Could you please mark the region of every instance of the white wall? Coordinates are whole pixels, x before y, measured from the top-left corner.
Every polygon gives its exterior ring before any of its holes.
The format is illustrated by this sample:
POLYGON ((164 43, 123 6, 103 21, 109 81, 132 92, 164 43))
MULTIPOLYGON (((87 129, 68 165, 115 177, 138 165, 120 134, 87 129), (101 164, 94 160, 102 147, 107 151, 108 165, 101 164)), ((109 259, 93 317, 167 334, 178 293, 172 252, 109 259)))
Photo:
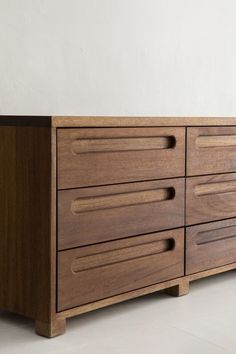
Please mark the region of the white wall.
POLYGON ((169 115, 236 116, 236 0, 0 0, 0 114, 56 114, 87 115, 169 115))

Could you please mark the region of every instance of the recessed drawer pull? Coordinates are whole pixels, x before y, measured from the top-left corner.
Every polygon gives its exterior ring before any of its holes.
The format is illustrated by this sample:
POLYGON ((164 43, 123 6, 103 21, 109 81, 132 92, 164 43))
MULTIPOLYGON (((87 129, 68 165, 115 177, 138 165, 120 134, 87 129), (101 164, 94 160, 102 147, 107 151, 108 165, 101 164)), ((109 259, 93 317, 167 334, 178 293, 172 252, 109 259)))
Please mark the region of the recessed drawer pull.
POLYGON ((221 194, 225 193, 236 192, 236 181, 228 181, 224 182, 215 182, 204 184, 200 184, 196 186, 195 187, 195 195, 198 196, 202 196, 214 194, 221 194))
POLYGON ((236 216, 236 173, 227 174, 210 176, 191 177, 186 179, 186 224, 191 225, 206 222, 231 218, 236 216))
POLYGON ((204 231, 199 232, 196 238, 196 244, 200 246, 201 245, 203 245, 220 241, 231 239, 236 237, 236 229, 235 225, 233 226, 226 227, 204 231))
POLYGON ((222 127, 195 127, 187 128, 187 167, 186 165, 187 176, 195 176, 215 174, 234 172, 236 172, 236 156, 235 152, 236 146, 236 126, 226 127, 220 126, 222 127))
POLYGON ((156 180, 175 177, 183 177, 185 173, 185 129, 181 127, 120 127, 112 128, 107 127, 105 128, 87 128, 59 129, 57 133, 58 178, 58 190, 73 189, 82 187, 103 186, 124 183, 156 180))
POLYGON ((175 240, 171 238, 169 239, 161 240, 154 242, 149 242, 145 244, 131 246, 112 250, 100 253, 87 256, 81 257, 76 258, 72 263, 71 268, 72 273, 77 273, 107 266, 123 262, 146 257, 162 253, 173 250, 175 246, 175 240))
POLYGON ((201 136, 197 137, 195 143, 197 148, 206 148, 225 147, 236 146, 236 135, 220 135, 210 136, 205 135, 207 136, 201 136))
POLYGON ((89 303, 152 285, 180 277, 184 276, 184 228, 178 228, 178 229, 136 236, 121 240, 110 241, 83 247, 58 252, 58 311, 89 303))
POLYGON ((72 142, 71 149, 73 154, 94 153, 110 152, 125 151, 134 151, 149 150, 168 149, 176 147, 176 140, 174 136, 156 136, 154 137, 139 137, 131 138, 133 137, 125 138, 120 138, 115 137, 111 138, 104 138, 82 139, 77 139, 72 142))
POLYGON ((236 218, 213 222, 192 226, 186 228, 186 275, 192 274, 227 265, 228 264, 236 262, 236 218))
POLYGON ((80 246, 104 242, 158 231, 182 226, 184 222, 184 179, 179 178, 159 181, 119 184, 108 186, 103 186, 59 191, 58 196, 58 249, 63 250, 80 246))
POLYGON ((167 200, 174 199, 175 195, 175 190, 172 186, 168 188, 164 188, 153 190, 147 190, 135 192, 122 193, 111 195, 95 197, 79 198, 73 201, 72 202, 71 209, 73 214, 77 214, 81 213, 107 209, 118 208, 126 206, 130 206, 134 205, 143 204, 166 201, 167 200))

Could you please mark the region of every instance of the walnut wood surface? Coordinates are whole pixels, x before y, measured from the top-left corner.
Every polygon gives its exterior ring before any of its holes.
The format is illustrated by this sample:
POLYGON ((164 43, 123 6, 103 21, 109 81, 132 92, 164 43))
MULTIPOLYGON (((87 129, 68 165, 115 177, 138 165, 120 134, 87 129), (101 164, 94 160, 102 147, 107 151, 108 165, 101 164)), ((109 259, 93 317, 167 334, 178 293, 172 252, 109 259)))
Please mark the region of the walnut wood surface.
POLYGON ((236 262, 236 218, 227 220, 200 225, 188 227, 186 231, 186 274, 190 274, 231 263, 236 262))
POLYGON ((187 175, 202 175, 215 173, 232 172, 236 172, 236 127, 196 127, 187 129, 187 175))
POLYGON ((6 127, 0 126, 0 161, 1 165, 0 172, 0 236, 0 277, 1 281, 0 294, 0 308, 28 316, 44 322, 50 322, 55 309, 55 296, 56 292, 55 285, 55 245, 53 253, 52 246, 55 242, 55 235, 53 231, 55 224, 54 216, 55 202, 53 198, 53 183, 54 163, 50 153, 53 148, 52 131, 48 128, 36 127, 6 127))
POLYGON ((150 180, 172 177, 184 176, 185 172, 185 133, 184 128, 116 128, 80 129, 58 129, 58 185, 59 189, 73 188, 96 185, 102 185, 135 181, 150 180))
POLYGON ((52 116, 52 126, 57 127, 122 127, 153 126, 153 127, 162 126, 227 126, 231 126, 236 125, 236 117, 112 117, 104 116, 99 117, 89 116, 85 117, 73 116, 52 116))
POLYGON ((177 229, 175 230, 136 237, 131 238, 127 240, 122 240, 60 252, 58 258, 58 309, 59 311, 125 292, 184 275, 184 266, 183 262, 184 252, 184 233, 183 229, 177 229))
POLYGON ((168 126, 231 126, 236 126, 236 117, 167 117, 151 116, 153 117, 115 116, 51 116, 20 116, 7 115, 3 116, 0 116, 0 125, 10 126, 8 125, 21 126, 25 125, 30 126, 51 126, 56 128, 63 127, 126 127, 150 126, 154 127, 161 126, 163 127, 168 126))
POLYGON ((184 277, 183 279, 179 284, 165 290, 164 292, 169 295, 176 297, 178 297, 186 295, 189 293, 189 281, 184 281, 184 277))
POLYGON ((0 280, 0 308, 34 318, 36 322, 36 332, 49 338, 65 332, 65 318, 164 289, 171 295, 179 296, 188 292, 189 282, 236 268, 235 251, 236 219, 228 219, 236 216, 236 175, 235 171, 236 129, 236 118, 118 117, 58 117, 0 116, 0 123, 0 211, 0 280), (209 174, 201 177, 186 177, 186 225, 203 224, 187 227, 185 250, 182 227, 184 223, 184 177, 185 171, 185 153, 188 159, 187 170, 188 175, 209 174), (74 249, 57 251, 57 240, 60 249, 82 246, 74 249), (57 144, 57 135, 63 135, 63 143, 57 144), (186 271, 188 275, 184 275, 184 250, 186 254, 186 271), (185 151, 186 126, 188 131, 187 151, 185 151), (61 172, 60 157, 65 165, 61 172), (173 229, 168 231, 156 232, 161 229, 173 229), (56 278, 58 260, 58 280, 56 278))
POLYGON ((188 225, 234 217, 236 216, 236 173, 230 173, 232 174, 215 175, 199 177, 191 177, 186 179, 186 224, 188 225))
POLYGON ((35 325, 35 330, 37 334, 44 337, 51 338, 64 334, 66 329, 66 319, 64 318, 62 319, 54 318, 49 322, 43 322, 36 320, 35 325))
POLYGON ((149 294, 179 286, 185 288, 182 290, 186 291, 188 290, 188 286, 190 282, 225 272, 230 271, 236 271, 236 263, 232 263, 221 267, 219 267, 205 271, 174 279, 159 283, 121 294, 110 297, 106 299, 99 300, 88 304, 83 305, 67 310, 62 311, 57 314, 57 319, 63 319, 71 317, 92 311, 101 308, 112 305, 117 303, 149 294))
POLYGON ((85 245, 146 233, 177 227, 183 226, 184 222, 184 178, 123 184, 109 186, 85 188, 61 191, 58 192, 58 246, 60 250, 85 245))

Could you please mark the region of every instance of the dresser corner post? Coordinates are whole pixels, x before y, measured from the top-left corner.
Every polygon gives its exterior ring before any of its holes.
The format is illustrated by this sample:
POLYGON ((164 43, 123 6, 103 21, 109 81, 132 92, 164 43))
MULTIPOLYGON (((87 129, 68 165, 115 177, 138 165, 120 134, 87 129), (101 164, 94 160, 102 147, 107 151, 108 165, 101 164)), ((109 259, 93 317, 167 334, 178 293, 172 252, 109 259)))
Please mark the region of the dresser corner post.
POLYGON ((38 312, 39 316, 34 316, 35 324, 35 332, 39 335, 48 338, 52 338, 64 334, 66 330, 66 319, 57 317, 56 305, 57 291, 56 285, 57 269, 57 255, 56 257, 57 249, 57 209, 56 205, 57 201, 57 192, 56 188, 57 184, 57 160, 56 156, 57 152, 56 144, 56 137, 57 135, 56 128, 52 127, 45 131, 45 138, 47 137, 48 141, 47 148, 47 155, 44 159, 48 158, 47 164, 49 169, 49 179, 47 180, 49 188, 46 195, 47 203, 50 209, 48 209, 48 225, 49 232, 45 240, 47 245, 46 249, 49 262, 47 266, 49 270, 49 276, 47 285, 46 296, 44 303, 43 314, 38 312))
POLYGON ((39 335, 48 338, 52 338, 64 334, 66 330, 66 319, 60 319, 56 318, 52 320, 46 323, 47 322, 43 322, 36 320, 35 323, 35 333, 39 335))
POLYGON ((189 293, 189 281, 185 280, 181 280, 181 282, 177 285, 167 289, 164 292, 169 295, 171 296, 178 297, 186 295, 189 293))

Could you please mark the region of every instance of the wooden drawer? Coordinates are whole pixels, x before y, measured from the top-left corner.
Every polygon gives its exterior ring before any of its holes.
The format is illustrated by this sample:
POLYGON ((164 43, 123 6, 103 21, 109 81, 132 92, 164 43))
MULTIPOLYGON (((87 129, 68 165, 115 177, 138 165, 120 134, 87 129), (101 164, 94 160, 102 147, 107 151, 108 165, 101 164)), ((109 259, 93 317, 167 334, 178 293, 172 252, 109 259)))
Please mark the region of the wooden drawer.
POLYGON ((108 297, 119 294, 167 280, 179 277, 184 275, 184 232, 182 228, 170 231, 157 233, 135 237, 123 240, 112 241, 97 245, 89 246, 71 250, 58 252, 58 311, 67 309, 108 297))
POLYGON ((210 174, 215 173, 232 172, 236 171, 236 127, 197 127, 193 128, 187 128, 187 176, 210 174))
POLYGON ((58 189, 74 188, 86 186, 101 185, 111 184, 135 181, 152 180, 170 177, 184 176, 185 166, 185 128, 158 128, 152 127, 140 128, 117 128, 63 129, 58 130, 58 189))
POLYGON ((228 174, 187 178, 186 183, 186 221, 187 225, 234 217, 236 216, 236 173, 228 174))
POLYGON ((61 191, 58 192, 58 245, 59 249, 65 249, 121 238, 183 226, 184 222, 184 178, 146 182, 132 183, 117 185, 85 188, 61 191))
POLYGON ((236 218, 227 220, 200 225, 188 227, 186 231, 186 274, 190 274, 225 265, 231 263, 236 262, 236 218))

